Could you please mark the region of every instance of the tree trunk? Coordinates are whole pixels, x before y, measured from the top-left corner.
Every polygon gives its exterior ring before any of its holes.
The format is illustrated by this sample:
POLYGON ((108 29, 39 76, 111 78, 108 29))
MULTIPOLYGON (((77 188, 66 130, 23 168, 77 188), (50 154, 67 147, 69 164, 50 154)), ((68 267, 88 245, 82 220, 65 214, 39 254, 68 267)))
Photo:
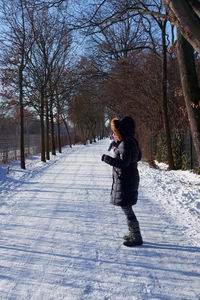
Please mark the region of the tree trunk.
POLYGON ((68 136, 70 145, 70 149, 72 147, 71 138, 68 127, 67 123, 64 117, 62 117, 62 119, 66 128, 66 129, 68 136))
POLYGON ((20 152, 21 168, 24 169, 25 169, 25 161, 24 138, 24 114, 23 97, 23 71, 21 67, 19 69, 19 96, 20 114, 20 152))
POLYGON ((57 122, 58 138, 58 145, 59 153, 62 153, 61 136, 60 131, 60 109, 58 97, 56 94, 57 98, 57 122))
POLYGON ((49 115, 48 100, 46 95, 46 91, 45 94, 45 100, 46 116, 46 159, 49 160, 50 160, 49 145, 49 115))
POLYGON ((56 155, 55 139, 54 128, 54 124, 53 109, 53 99, 49 100, 51 101, 50 106, 50 125, 51 131, 50 129, 51 133, 51 147, 52 155, 56 155))
POLYGON ((40 112, 40 132, 41 148, 41 161, 46 162, 45 153, 45 134, 44 117, 44 91, 42 87, 41 91, 41 95, 40 112))
POLYGON ((169 170, 173 170, 174 168, 174 164, 172 151, 171 140, 170 130, 168 114, 168 108, 167 101, 168 103, 167 94, 167 55, 166 36, 166 25, 167 21, 165 20, 164 19, 162 26, 162 101, 163 117, 165 134, 166 138, 167 148, 167 152, 168 160, 169 170))
POLYGON ((182 87, 186 105, 191 132, 195 150, 197 155, 199 167, 200 167, 200 88, 198 84, 198 79, 195 66, 194 51, 192 47, 182 35, 177 31, 177 44, 178 58, 182 87))
MULTIPOLYGON (((200 52, 200 19, 197 14, 198 14, 196 7, 192 7, 193 3, 195 3, 195 1, 182 0, 163 0, 163 2, 169 14, 172 18, 172 23, 174 23, 177 27, 181 33, 194 48, 199 54, 200 52)), ((196 2, 199 6, 198 1, 196 1, 196 2)))
POLYGON ((58 115, 57 122, 58 136, 58 143, 59 153, 62 153, 61 141, 60 128, 60 122, 59 117, 58 115))

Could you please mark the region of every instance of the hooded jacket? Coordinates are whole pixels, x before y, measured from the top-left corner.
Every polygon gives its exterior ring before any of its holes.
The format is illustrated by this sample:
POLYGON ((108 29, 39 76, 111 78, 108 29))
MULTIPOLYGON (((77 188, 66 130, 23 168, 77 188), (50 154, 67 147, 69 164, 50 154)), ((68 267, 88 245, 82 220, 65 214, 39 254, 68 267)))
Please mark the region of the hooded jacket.
POLYGON ((111 192, 111 201, 114 205, 123 206, 127 206, 136 204, 138 196, 139 177, 139 173, 137 167, 137 163, 141 158, 141 151, 138 143, 134 136, 135 134, 135 125, 134 120, 130 117, 125 117, 119 120, 115 118, 111 122, 111 128, 117 137, 118 143, 118 147, 114 153, 114 157, 104 154, 101 160, 113 167, 113 182, 111 192))

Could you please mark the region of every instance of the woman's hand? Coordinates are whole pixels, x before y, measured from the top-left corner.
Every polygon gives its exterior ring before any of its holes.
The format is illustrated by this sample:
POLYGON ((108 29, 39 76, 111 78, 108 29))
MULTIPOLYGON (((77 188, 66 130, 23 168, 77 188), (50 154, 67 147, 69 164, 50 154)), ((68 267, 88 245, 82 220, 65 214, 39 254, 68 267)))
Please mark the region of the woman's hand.
POLYGON ((100 157, 101 160, 103 160, 103 156, 106 154, 101 154, 100 157))

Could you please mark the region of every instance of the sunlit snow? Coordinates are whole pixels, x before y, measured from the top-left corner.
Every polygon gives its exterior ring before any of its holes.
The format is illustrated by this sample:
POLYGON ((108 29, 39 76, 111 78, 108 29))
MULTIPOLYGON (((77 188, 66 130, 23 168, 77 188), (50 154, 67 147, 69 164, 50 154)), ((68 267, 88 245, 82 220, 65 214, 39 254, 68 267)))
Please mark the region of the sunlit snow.
POLYGON ((106 153, 110 141, 106 139, 87 146, 78 145, 71 148, 65 147, 62 154, 58 154, 45 164, 40 161, 40 155, 26 159, 27 170, 21 170, 18 161, 0 167, 0 299, 19 300, 80 299, 128 300, 159 299, 171 300, 180 299, 200 299, 200 177, 188 171, 166 171, 162 164, 159 169, 150 168, 144 160, 138 164, 141 178, 138 203, 134 208, 139 221, 145 245, 128 249, 123 244, 123 236, 127 231, 126 219, 120 208, 109 204, 112 168, 100 160, 100 153, 106 153))

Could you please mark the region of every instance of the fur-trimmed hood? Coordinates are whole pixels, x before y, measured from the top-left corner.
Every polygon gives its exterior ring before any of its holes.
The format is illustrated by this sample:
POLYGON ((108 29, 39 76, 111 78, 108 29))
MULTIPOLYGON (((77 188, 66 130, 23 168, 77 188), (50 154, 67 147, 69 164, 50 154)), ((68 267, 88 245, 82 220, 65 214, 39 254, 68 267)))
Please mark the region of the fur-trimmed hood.
POLYGON ((120 119, 114 118, 111 121, 111 128, 114 133, 116 136, 118 141, 129 138, 133 138, 135 135, 135 121, 130 117, 124 117, 120 119))

